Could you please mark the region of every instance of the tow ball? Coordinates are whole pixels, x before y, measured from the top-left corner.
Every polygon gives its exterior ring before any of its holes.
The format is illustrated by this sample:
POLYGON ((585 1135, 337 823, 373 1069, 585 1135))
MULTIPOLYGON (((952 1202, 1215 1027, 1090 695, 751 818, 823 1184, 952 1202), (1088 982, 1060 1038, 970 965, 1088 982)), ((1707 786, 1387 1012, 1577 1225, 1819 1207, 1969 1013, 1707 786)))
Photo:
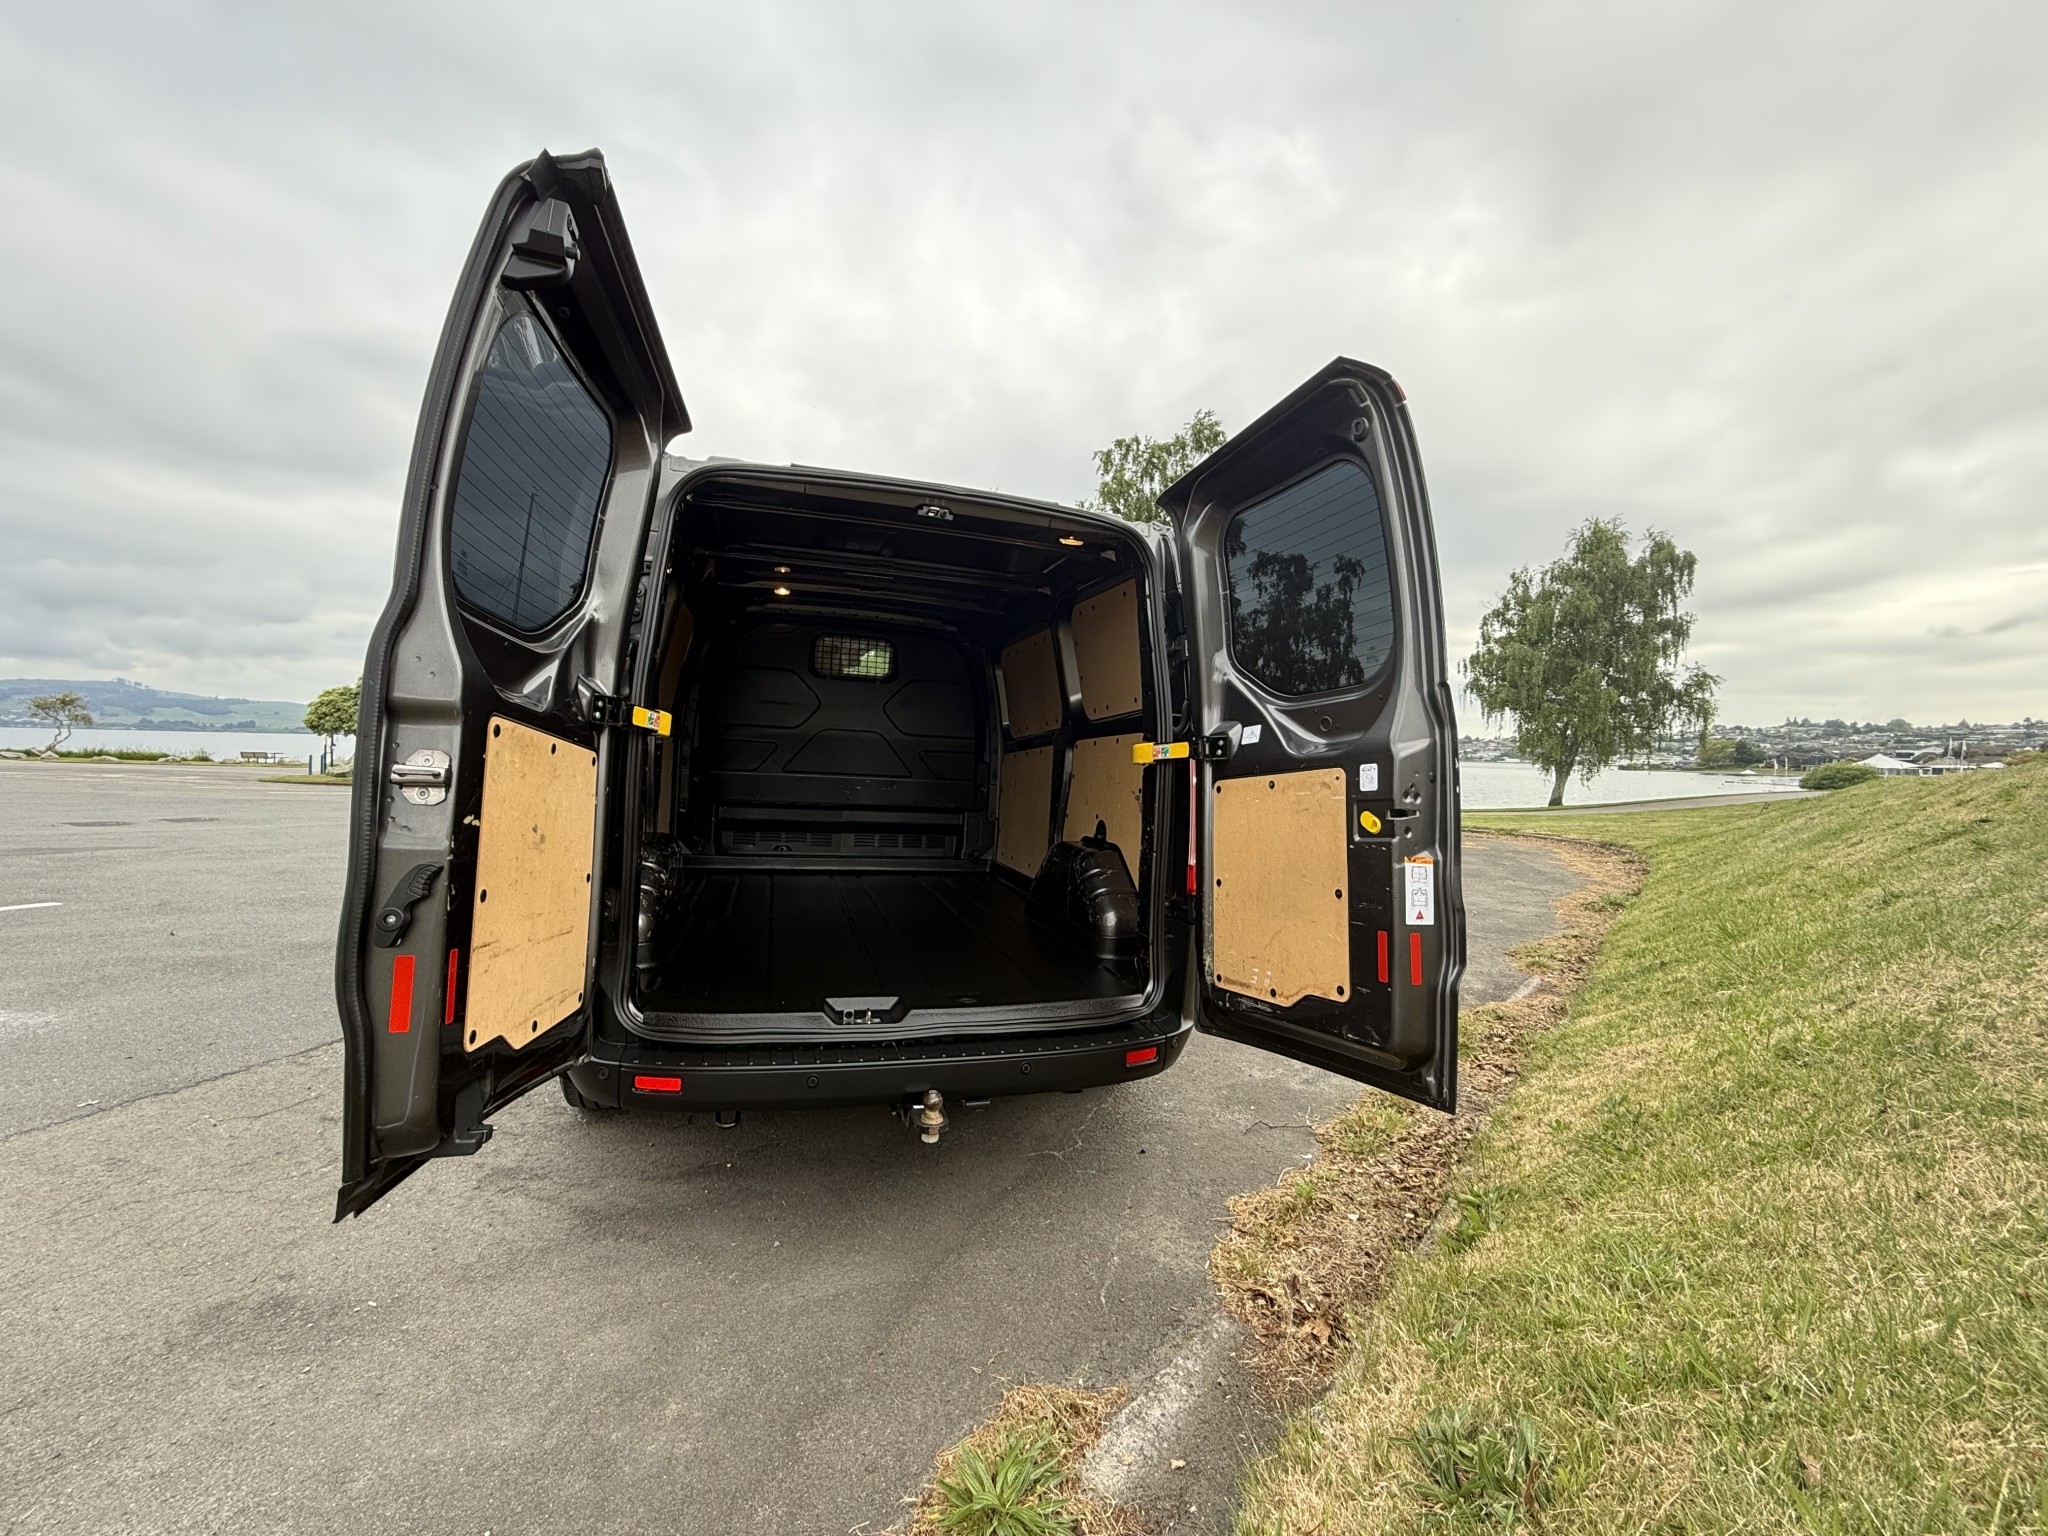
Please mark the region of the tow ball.
POLYGON ((911 1122, 925 1144, 934 1145, 938 1143, 949 1122, 944 1109, 943 1097, 937 1089, 930 1089, 924 1094, 921 1107, 917 1109, 911 1118, 911 1122))

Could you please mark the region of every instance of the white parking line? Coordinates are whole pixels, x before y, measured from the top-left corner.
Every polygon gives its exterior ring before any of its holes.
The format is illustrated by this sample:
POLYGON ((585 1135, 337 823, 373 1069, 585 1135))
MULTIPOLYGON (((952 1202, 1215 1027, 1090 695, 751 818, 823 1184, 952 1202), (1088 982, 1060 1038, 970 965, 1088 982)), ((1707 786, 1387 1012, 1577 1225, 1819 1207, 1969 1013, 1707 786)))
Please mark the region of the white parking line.
POLYGON ((0 906, 0 912, 8 912, 58 907, 63 904, 59 902, 36 902, 6 906, 0 906))

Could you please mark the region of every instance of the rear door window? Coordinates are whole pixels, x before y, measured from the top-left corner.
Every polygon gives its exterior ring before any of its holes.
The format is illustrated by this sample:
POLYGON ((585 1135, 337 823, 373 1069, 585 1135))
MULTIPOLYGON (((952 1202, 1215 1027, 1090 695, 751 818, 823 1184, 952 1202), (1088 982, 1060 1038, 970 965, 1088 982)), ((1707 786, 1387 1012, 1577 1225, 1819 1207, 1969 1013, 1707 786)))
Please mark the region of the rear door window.
POLYGON ((537 320, 523 313, 508 320, 495 335, 480 379, 457 480, 450 536, 452 577, 464 604, 518 632, 536 632, 565 615, 583 588, 612 453, 612 424, 537 320))
POLYGON ((1382 670, 1392 652, 1395 629, 1393 593, 1380 500, 1371 476, 1360 464, 1339 460, 1235 516, 1225 538, 1232 658, 1241 669, 1276 694, 1299 697, 1360 687, 1382 670))

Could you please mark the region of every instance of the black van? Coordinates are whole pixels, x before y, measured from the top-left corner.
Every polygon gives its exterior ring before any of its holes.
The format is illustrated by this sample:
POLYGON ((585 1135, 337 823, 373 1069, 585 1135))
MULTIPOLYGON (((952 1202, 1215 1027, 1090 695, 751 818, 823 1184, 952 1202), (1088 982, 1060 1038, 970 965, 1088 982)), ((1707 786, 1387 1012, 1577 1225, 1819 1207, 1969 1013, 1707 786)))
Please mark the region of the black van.
POLYGON ((1457 987, 1463 956, 1454 724, 1424 479, 1402 391, 1384 371, 1340 357, 1171 489, 1158 528, 1017 497, 827 470, 666 456, 689 424, 600 154, 539 158, 505 178, 485 215, 441 334, 406 480, 393 589, 366 660, 336 989, 347 1051, 341 1215, 359 1213, 427 1159, 477 1151, 495 1110, 552 1077, 576 1106, 734 1113, 746 1107, 890 1103, 935 1140, 950 1109, 1013 1093, 1090 1088, 1164 1071, 1197 1026, 1449 1110, 1455 1094, 1457 987))

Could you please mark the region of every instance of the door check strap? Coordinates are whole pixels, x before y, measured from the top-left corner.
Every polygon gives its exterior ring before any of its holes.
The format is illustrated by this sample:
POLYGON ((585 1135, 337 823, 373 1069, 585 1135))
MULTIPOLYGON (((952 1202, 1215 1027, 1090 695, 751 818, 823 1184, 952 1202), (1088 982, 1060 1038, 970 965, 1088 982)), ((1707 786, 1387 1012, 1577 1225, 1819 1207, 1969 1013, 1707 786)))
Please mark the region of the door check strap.
POLYGON ((1190 742, 1168 742, 1158 743, 1141 741, 1132 746, 1133 762, 1141 766, 1160 761, 1188 758, 1191 753, 1190 742))

